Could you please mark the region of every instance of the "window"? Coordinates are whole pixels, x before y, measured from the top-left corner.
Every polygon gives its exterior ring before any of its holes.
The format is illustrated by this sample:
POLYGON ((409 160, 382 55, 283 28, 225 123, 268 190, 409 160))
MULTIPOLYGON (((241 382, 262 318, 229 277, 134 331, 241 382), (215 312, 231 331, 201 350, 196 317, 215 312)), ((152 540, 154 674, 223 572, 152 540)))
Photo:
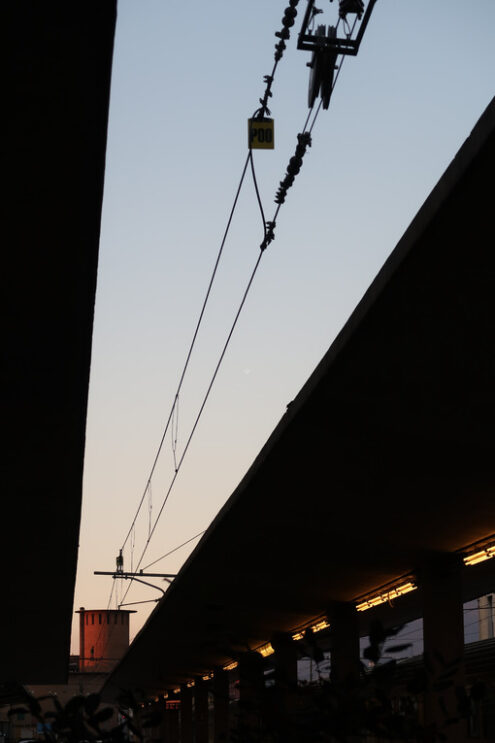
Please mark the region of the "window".
POLYGON ((99 618, 99 623, 101 626, 102 620, 102 616, 100 612, 98 616, 99 618))

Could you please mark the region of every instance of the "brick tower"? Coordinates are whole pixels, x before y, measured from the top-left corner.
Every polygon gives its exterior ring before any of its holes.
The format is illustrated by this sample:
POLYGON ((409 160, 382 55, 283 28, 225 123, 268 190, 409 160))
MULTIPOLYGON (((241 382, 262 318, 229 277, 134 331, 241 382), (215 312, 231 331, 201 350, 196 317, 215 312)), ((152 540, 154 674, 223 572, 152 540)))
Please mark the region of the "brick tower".
POLYGON ((84 672, 110 672, 124 655, 129 645, 129 615, 135 612, 124 610, 94 609, 86 609, 82 606, 78 612, 80 616, 80 648, 79 671, 84 672))

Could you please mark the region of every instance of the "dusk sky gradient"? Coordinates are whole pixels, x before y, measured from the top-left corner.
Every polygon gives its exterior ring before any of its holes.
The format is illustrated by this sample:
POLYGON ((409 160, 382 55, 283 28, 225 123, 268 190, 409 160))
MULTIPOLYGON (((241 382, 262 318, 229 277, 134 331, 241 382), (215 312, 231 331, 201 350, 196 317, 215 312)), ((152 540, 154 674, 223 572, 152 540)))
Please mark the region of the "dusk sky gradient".
MULTIPOLYGON (((282 0, 212 0, 208 3, 178 0, 119 0, 113 71, 86 442, 82 524, 74 608, 106 608, 113 579, 93 576, 93 570, 112 570, 144 488, 173 398, 247 153, 247 122, 264 91, 263 75, 271 73, 275 41, 286 3, 282 0)), ((328 110, 321 111, 313 131, 313 144, 278 216, 275 241, 266 251, 231 344, 186 459, 142 564, 146 565, 207 527, 239 482, 286 409, 321 358, 493 96, 495 3, 491 0, 378 0, 357 58, 346 58, 328 110)), ((263 231, 250 175, 245 182, 205 319, 180 398, 178 449, 180 456, 258 253, 263 231)), ((301 0, 292 36, 276 74, 270 106, 275 122, 276 150, 255 152, 256 172, 267 220, 274 216, 274 197, 307 115, 308 53, 296 50, 296 38, 306 3, 301 0)), ((169 437, 152 484, 152 516, 156 516, 174 471, 169 437)), ((125 569, 135 565, 148 535, 148 497, 125 551, 125 569)), ((195 542, 154 566, 156 571, 177 572, 195 542)), ((335 23, 339 3, 319 0, 320 23, 335 23)), ((159 592, 134 584, 126 601, 158 598, 159 592)), ((143 604, 132 618, 132 635, 141 627, 155 604, 143 604)), ((73 634, 73 652, 78 650, 77 633, 73 634)))

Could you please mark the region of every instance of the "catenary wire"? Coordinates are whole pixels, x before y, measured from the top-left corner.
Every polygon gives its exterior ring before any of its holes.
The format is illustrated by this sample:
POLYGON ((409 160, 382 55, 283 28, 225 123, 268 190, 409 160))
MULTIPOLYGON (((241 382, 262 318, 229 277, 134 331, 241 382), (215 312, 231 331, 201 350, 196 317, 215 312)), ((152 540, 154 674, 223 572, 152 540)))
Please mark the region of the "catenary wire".
MULTIPOLYGON (((161 506, 139 560, 136 566, 136 573, 139 569, 143 559, 174 485, 198 425, 217 376, 230 342, 258 269, 264 252, 260 251, 249 279, 231 327, 205 394, 199 410, 181 456, 178 462, 177 468, 172 478, 161 506)), ((120 603, 123 603, 132 584, 132 578, 131 581, 120 603)))
MULTIPOLYGON (((251 148, 244 165, 234 201, 210 280, 202 307, 182 372, 174 399, 146 484, 130 528, 120 549, 123 550, 127 542, 133 527, 137 519, 144 501, 149 484, 157 465, 174 411, 178 402, 178 398, 202 321, 227 237, 245 176, 249 160, 251 159, 251 148)), ((261 117, 270 113, 268 107, 268 100, 272 95, 271 88, 278 65, 286 48, 286 41, 290 36, 289 28, 293 25, 297 12, 295 8, 300 0, 290 0, 289 6, 286 10, 282 22, 282 31, 275 34, 280 40, 275 46, 274 64, 270 75, 265 75, 264 80, 266 85, 264 95, 260 100, 261 106, 254 115, 261 117), (290 10, 290 19, 286 14, 290 10)))
MULTIPOLYGON (((251 164, 254 186, 263 221, 264 239, 260 247, 261 251, 258 257, 250 277, 244 294, 217 364, 182 454, 176 466, 175 471, 153 526, 149 534, 135 570, 139 569, 157 525, 172 490, 211 391, 246 299, 259 266, 264 251, 274 238, 274 232, 275 222, 282 204, 278 204, 273 222, 266 222, 255 173, 251 147, 250 147, 234 204, 235 207, 245 175, 248 164, 251 164)), ((277 57, 271 76, 264 76, 267 87, 264 98, 259 100, 262 106, 256 113, 261 116, 269 112, 267 105, 268 98, 271 94, 270 89, 278 62, 277 57)), ((177 399, 176 395, 166 427, 154 463, 152 472, 154 471, 173 412, 177 399)), ((343 55, 332 86, 333 91, 343 63, 343 55)), ((309 134, 314 126, 321 107, 321 100, 312 122, 309 134)), ((121 599, 122 604, 132 584, 132 578, 130 583, 121 599)), ((145 490, 136 514, 136 519, 146 492, 145 490)), ((192 345, 186 361, 187 367, 192 349, 192 345)), ((199 321, 193 340, 194 344, 200 322, 199 321)), ((229 226, 233 216, 234 206, 229 221, 229 226)), ((212 280, 208 289, 207 298, 211 288, 212 280)), ((181 384, 185 373, 184 369, 180 383, 181 384)), ((305 127, 311 116, 307 116, 305 127)), ((200 321, 205 307, 204 303, 200 321)), ((216 272, 218 262, 215 267, 216 272)))
POLYGON ((172 549, 163 555, 147 565, 143 567, 143 570, 146 570, 158 562, 174 553, 180 549, 196 539, 201 536, 207 531, 205 529, 176 547, 172 549))
POLYGON ((139 514, 159 459, 178 399, 202 322, 225 245, 244 180, 249 162, 249 153, 246 158, 227 223, 213 269, 199 316, 188 351, 171 408, 147 481, 133 520, 122 545, 121 550, 123 550, 128 540, 139 514))

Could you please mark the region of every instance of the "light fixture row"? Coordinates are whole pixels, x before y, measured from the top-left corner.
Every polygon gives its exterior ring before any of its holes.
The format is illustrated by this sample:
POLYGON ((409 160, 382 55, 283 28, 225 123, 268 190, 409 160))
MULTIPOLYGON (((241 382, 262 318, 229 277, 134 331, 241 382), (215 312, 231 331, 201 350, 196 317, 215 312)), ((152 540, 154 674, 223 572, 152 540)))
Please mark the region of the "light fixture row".
MULTIPOLYGON (((411 579, 395 586, 389 590, 372 595, 356 602, 357 611, 362 612, 373 608, 379 605, 390 602, 419 588, 411 579)), ((465 566, 473 566, 491 558, 495 557, 495 541, 493 540, 489 543, 485 543, 483 547, 473 547, 471 553, 462 555, 465 566)), ((304 638, 305 633, 310 629, 314 634, 330 627, 329 621, 322 619, 314 624, 291 633, 293 641, 298 641, 304 638)), ((255 649, 264 657, 270 657, 275 651, 271 643, 266 643, 255 649)), ((238 661, 233 661, 223 666, 223 671, 231 671, 238 667, 238 661)), ((202 676, 203 680, 208 680, 213 677, 213 673, 202 676)), ((187 687, 194 687, 194 681, 189 681, 187 687)), ((179 693, 181 688, 176 688, 173 693, 179 693)))
POLYGON ((396 586, 392 589, 370 597, 356 604, 357 611, 361 612, 373 608, 378 605, 392 602, 390 601, 417 589, 417 586, 412 581, 408 581, 396 586))

